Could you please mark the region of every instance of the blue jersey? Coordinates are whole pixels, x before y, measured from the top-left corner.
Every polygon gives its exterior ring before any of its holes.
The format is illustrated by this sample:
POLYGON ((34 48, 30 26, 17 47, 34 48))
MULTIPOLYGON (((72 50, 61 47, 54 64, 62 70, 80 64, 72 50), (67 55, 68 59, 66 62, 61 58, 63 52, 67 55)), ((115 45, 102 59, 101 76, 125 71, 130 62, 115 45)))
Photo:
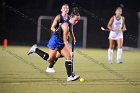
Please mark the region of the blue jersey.
POLYGON ((68 23, 70 28, 71 28, 71 24, 69 22, 70 18, 69 14, 65 20, 64 18, 61 13, 60 15, 59 13, 60 19, 55 28, 58 30, 57 31, 52 33, 51 40, 50 38, 49 42, 44 41, 46 42, 40 42, 36 45, 40 46, 38 45, 47 46, 47 44, 50 49, 55 49, 55 47, 60 47, 62 45, 63 46, 62 42, 63 40, 63 34, 62 36, 63 32, 62 34, 63 31, 57 29, 59 29, 61 29, 61 25, 65 22, 67 22, 68 23), (53 45, 53 43, 54 43, 54 44, 53 45))
POLYGON ((56 28, 57 30, 58 28, 61 24, 65 22, 69 22, 70 18, 69 14, 66 19, 65 21, 64 17, 61 15, 63 14, 59 14, 60 18, 60 21, 57 23, 56 28))
MULTIPOLYGON (((60 25, 59 26, 55 33, 54 32, 50 39, 48 44, 48 48, 54 50, 55 48, 62 49, 64 47, 63 36, 63 31, 62 27, 61 27, 64 22, 60 25)), ((69 29, 70 27, 69 31, 71 31, 72 27, 71 23, 69 21, 65 23, 68 23, 69 29)))

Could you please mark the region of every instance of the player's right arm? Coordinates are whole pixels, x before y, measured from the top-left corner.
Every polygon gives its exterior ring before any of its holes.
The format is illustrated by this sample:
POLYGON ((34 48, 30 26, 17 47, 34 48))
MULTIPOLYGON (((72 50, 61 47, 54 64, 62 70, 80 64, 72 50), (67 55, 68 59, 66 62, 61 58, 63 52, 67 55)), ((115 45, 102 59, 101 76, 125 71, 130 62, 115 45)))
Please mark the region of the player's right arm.
POLYGON ((57 15, 54 20, 51 26, 51 29, 54 33, 56 30, 57 23, 60 21, 60 15, 57 15))
POLYGON ((62 24, 63 34, 63 40, 66 48, 71 52, 72 51, 68 43, 68 38, 67 38, 69 35, 69 28, 68 23, 64 23, 62 24))
POLYGON ((109 30, 114 31, 112 28, 112 26, 114 19, 115 18, 111 17, 108 23, 107 27, 109 30))
POLYGON ((123 23, 122 30, 123 32, 127 30, 126 28, 125 21, 125 17, 123 17, 123 23))

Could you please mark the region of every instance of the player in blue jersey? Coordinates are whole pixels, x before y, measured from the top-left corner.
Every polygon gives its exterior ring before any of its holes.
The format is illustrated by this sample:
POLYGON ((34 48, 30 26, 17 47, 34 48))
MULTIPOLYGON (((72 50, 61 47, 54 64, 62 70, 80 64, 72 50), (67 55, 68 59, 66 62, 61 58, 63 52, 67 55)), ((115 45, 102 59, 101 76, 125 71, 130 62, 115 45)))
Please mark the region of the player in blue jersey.
POLYGON ((55 61, 56 56, 57 52, 58 52, 65 57, 66 61, 65 59, 65 65, 68 77, 67 76, 67 81, 74 81, 80 78, 81 77, 77 75, 73 75, 72 72, 72 65, 71 52, 69 50, 68 37, 73 25, 74 25, 79 21, 80 15, 77 8, 76 10, 75 8, 74 12, 73 10, 70 16, 70 20, 68 22, 64 22, 60 25, 59 26, 57 30, 56 29, 54 33, 51 37, 49 41, 48 46, 49 50, 48 53, 46 53, 41 50, 35 45, 34 44, 30 50, 29 50, 28 54, 36 53, 37 54, 42 58, 47 61, 50 62, 50 63, 55 61))
MULTIPOLYGON (((51 29, 54 33, 63 22, 68 22, 70 18, 69 14, 68 16, 69 8, 68 4, 63 4, 61 10, 62 13, 56 16, 52 24, 51 29)), ((57 62, 58 58, 62 57, 62 56, 58 51, 54 62, 51 62, 49 66, 47 67, 46 72, 50 73, 54 73, 55 72, 54 68, 53 68, 55 63, 57 62)), ((73 31, 73 26, 71 29, 71 38, 74 40, 72 40, 75 45, 76 41, 73 31)), ((72 47, 69 47, 69 51, 72 51, 71 48, 72 47)), ((76 8, 73 8, 73 12, 74 10, 76 8)), ((71 54, 72 56, 72 53, 71 54)))
POLYGON ((52 24, 51 29, 54 33, 59 26, 60 25, 64 22, 67 21, 68 22, 70 18, 69 14, 68 16, 69 9, 69 5, 67 4, 63 4, 61 10, 61 14, 58 14, 55 18, 52 24))

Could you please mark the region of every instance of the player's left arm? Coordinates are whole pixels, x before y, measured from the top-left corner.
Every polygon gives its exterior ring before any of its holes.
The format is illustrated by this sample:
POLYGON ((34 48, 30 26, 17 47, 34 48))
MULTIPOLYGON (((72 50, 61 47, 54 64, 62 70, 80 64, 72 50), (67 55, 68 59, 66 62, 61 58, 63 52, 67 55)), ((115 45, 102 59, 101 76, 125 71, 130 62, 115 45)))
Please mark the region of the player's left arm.
POLYGON ((60 15, 57 15, 54 20, 51 26, 51 29, 54 33, 56 30, 57 23, 60 21, 60 15))
POLYGON ((121 17, 123 18, 123 23, 122 26, 123 24, 122 29, 123 32, 127 30, 126 28, 125 21, 125 17, 121 17))

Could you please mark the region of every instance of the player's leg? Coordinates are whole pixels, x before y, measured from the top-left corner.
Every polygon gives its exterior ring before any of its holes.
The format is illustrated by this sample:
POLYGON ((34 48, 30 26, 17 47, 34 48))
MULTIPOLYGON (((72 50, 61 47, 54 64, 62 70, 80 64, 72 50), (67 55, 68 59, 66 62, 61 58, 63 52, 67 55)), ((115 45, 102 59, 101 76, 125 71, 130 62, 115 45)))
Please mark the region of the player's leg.
POLYGON ((31 53, 36 53, 37 54, 42 58, 47 61, 51 63, 52 62, 55 60, 55 57, 58 49, 57 48, 53 50, 49 49, 48 53, 45 52, 39 49, 36 44, 32 46, 28 53, 28 55, 33 54, 31 53))
POLYGON ((73 67, 74 63, 73 65, 74 59, 74 44, 70 43, 69 42, 69 47, 67 48, 71 55, 72 65, 72 73, 74 76, 74 71, 73 67))
MULTIPOLYGON (((55 50, 49 49, 48 54, 49 52, 49 59, 48 57, 47 61, 50 62, 50 64, 54 62, 56 55, 56 54, 58 50, 57 48, 53 49, 55 50)), ((55 72, 54 68, 48 68, 47 67, 46 72, 53 73, 55 72)))
POLYGON ((47 68, 46 71, 46 72, 50 73, 54 73, 55 71, 54 66, 57 61, 60 56, 61 58, 61 54, 58 52, 57 51, 56 57, 53 63, 52 61, 47 68))
POLYGON ((109 43, 108 56, 108 63, 111 64, 112 64, 113 51, 115 45, 115 41, 111 39, 109 39, 109 43))
POLYGON ((59 52, 57 52, 56 57, 54 62, 50 63, 49 68, 53 68, 59 57, 60 59, 61 55, 59 52))
POLYGON ((121 38, 117 40, 118 49, 117 50, 117 59, 116 60, 118 61, 116 61, 118 64, 123 62, 121 61, 122 57, 122 52, 123 40, 122 38, 121 38))
POLYGON ((72 66, 71 55, 68 49, 69 48, 64 47, 61 51, 60 49, 60 53, 65 57, 66 61, 65 62, 65 66, 67 71, 67 75, 68 75, 67 81, 72 81, 76 80, 80 78, 80 76, 75 76, 77 75, 73 76, 72 73, 72 66))
POLYGON ((37 53, 40 57, 47 61, 48 57, 49 57, 48 53, 45 52, 39 49, 36 44, 32 46, 29 51, 28 54, 29 55, 33 53, 37 53))
POLYGON ((49 58, 46 60, 51 63, 55 61, 53 60, 55 60, 58 49, 56 47, 54 50, 50 49, 48 50, 49 58))
MULTIPOLYGON (((63 57, 58 51, 56 55, 55 61, 50 63, 49 67, 47 67, 46 72, 50 73, 54 73, 55 71, 55 69, 53 68, 58 59, 59 58, 63 57)), ((72 51, 70 46, 66 48, 69 50, 70 53, 72 51)), ((73 72, 73 71, 72 70, 72 72, 73 72)))

